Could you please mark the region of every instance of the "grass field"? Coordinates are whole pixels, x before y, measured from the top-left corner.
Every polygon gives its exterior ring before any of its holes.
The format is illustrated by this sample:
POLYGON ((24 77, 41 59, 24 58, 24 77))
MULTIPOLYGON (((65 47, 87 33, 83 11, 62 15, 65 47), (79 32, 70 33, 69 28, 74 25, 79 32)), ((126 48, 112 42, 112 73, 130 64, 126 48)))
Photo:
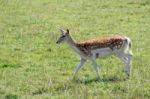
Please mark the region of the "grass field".
POLYGON ((150 99, 150 0, 0 0, 0 99, 71 99, 150 99), (99 59, 98 61, 100 72, 102 76, 102 82, 98 82, 96 73, 90 62, 87 62, 78 74, 78 80, 74 81, 70 80, 79 61, 79 57, 71 50, 67 44, 57 45, 55 43, 59 35, 59 28, 69 28, 74 38, 78 41, 82 41, 94 38, 98 38, 115 35, 125 35, 131 38, 133 43, 133 48, 134 58, 131 73, 131 77, 128 81, 124 72, 124 68, 123 64, 120 60, 113 56, 106 59, 99 59))

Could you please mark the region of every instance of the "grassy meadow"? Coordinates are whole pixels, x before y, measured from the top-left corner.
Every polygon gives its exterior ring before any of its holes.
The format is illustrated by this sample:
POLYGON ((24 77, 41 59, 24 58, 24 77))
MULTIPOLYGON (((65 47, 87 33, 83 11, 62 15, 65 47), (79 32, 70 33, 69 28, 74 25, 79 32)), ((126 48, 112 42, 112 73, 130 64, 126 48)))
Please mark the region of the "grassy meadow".
POLYGON ((0 0, 0 99, 150 99, 150 0, 0 0), (98 82, 96 73, 90 61, 86 62, 81 70, 79 71, 77 80, 74 81, 70 80, 80 59, 76 53, 71 50, 67 44, 56 45, 56 41, 60 34, 58 28, 69 28, 72 35, 76 41, 82 41, 94 38, 99 38, 116 35, 125 35, 131 38, 133 46, 134 59, 133 60, 130 79, 126 79, 123 63, 117 58, 113 56, 105 59, 99 59, 98 63, 103 82, 98 82))

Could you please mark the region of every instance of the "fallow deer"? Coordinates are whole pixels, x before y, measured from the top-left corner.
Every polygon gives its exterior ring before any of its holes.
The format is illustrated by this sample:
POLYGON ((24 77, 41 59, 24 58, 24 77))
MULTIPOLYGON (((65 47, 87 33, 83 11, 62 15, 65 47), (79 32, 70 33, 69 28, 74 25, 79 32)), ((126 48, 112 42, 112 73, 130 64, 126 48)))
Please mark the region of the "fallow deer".
POLYGON ((61 43, 65 42, 81 57, 80 62, 75 70, 73 78, 75 76, 81 68, 86 61, 87 60, 91 60, 93 64, 95 69, 98 76, 98 80, 101 80, 101 77, 99 73, 98 65, 96 61, 97 58, 107 57, 108 56, 113 55, 121 59, 125 64, 125 72, 126 72, 128 79, 130 75, 130 69, 133 53, 132 55, 131 44, 131 40, 127 37, 123 36, 119 36, 109 37, 98 39, 94 39, 86 41, 79 43, 76 42, 72 37, 68 29, 66 30, 60 29, 61 34, 59 38, 56 43, 58 44, 61 43))

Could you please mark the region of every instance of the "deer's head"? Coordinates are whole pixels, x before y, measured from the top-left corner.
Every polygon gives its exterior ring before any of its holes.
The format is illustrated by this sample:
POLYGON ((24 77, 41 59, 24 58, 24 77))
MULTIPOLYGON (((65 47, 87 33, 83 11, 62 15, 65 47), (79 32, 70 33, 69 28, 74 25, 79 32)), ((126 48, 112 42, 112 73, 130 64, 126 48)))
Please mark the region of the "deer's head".
POLYGON ((66 41, 68 41, 69 37, 70 39, 69 29, 66 30, 66 31, 62 29, 60 29, 61 34, 60 35, 60 36, 57 41, 56 43, 58 43, 56 44, 62 43, 66 41))

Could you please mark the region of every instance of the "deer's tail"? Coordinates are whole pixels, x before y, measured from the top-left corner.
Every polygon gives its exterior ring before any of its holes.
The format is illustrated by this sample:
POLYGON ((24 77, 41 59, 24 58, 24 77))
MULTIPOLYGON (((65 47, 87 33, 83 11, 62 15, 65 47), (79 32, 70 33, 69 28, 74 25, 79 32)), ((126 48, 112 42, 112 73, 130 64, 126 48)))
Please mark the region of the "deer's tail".
POLYGON ((133 55, 132 51, 131 47, 132 49, 132 44, 130 38, 126 37, 125 36, 124 48, 124 52, 127 54, 133 55))

